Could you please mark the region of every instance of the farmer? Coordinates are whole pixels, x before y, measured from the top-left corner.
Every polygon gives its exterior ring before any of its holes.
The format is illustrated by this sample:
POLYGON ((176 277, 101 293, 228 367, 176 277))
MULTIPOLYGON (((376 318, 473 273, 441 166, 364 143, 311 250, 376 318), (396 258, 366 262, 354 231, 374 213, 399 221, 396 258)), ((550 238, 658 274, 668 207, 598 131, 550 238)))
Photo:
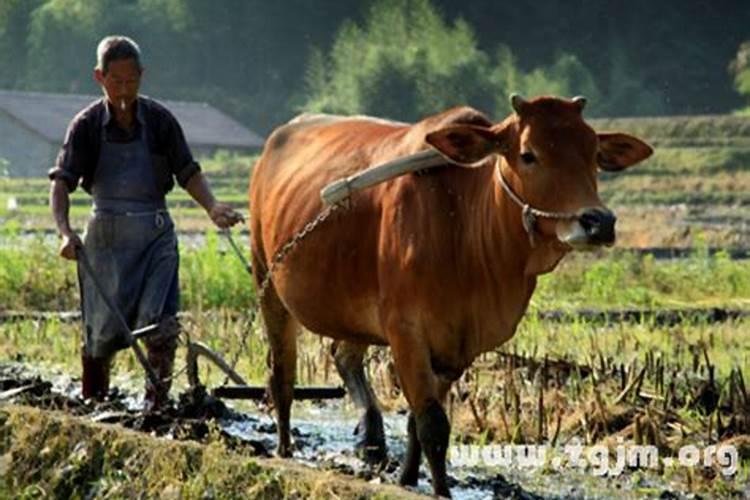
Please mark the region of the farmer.
MULTIPOLYGON (((129 323, 131 330, 158 322, 158 330, 146 336, 147 359, 163 383, 156 387, 146 381, 144 410, 157 411, 167 402, 177 340, 180 328, 176 316, 179 301, 177 240, 172 219, 166 209, 165 196, 173 187, 175 179, 204 210, 219 228, 231 227, 241 219, 227 204, 217 202, 190 151, 179 123, 163 105, 138 93, 143 71, 139 46, 132 40, 122 36, 108 36, 99 42, 94 78, 102 88, 105 97, 90 104, 72 119, 54 168, 48 173, 51 180, 50 204, 61 239, 59 253, 64 259, 76 260, 79 247, 83 249, 105 291, 129 323), (69 225, 69 195, 79 183, 93 198, 93 210, 82 242, 69 225)), ((78 271, 84 327, 82 351, 82 397, 100 400, 108 394, 110 365, 115 351, 129 347, 127 337, 115 315, 107 306, 90 275, 79 265, 78 271)))

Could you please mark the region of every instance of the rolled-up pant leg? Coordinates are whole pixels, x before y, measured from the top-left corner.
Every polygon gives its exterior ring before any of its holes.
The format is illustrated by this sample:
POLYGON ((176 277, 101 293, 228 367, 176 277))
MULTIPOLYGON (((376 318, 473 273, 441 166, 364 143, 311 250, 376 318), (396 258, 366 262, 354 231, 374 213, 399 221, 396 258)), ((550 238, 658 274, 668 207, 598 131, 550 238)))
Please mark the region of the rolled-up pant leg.
POLYGON ((166 316, 161 319, 158 331, 146 337, 145 341, 148 361, 162 383, 157 387, 153 387, 150 381, 146 380, 146 389, 145 393, 146 409, 151 410, 158 410, 167 402, 170 388, 178 337, 180 332, 180 325, 178 319, 174 316, 166 316))

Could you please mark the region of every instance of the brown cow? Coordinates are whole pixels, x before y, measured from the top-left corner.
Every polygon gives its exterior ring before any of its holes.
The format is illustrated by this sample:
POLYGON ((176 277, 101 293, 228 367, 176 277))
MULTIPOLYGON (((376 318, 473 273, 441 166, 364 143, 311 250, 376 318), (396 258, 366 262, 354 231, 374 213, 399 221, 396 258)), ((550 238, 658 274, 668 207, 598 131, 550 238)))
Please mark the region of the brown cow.
POLYGON ((448 496, 445 463, 450 427, 441 403, 450 386, 480 353, 492 350, 511 338, 527 307, 539 275, 551 271, 569 250, 614 244, 615 216, 604 207, 597 194, 597 168, 617 172, 645 159, 653 150, 636 138, 621 133, 597 134, 581 118, 585 100, 543 97, 528 101, 512 96, 513 114, 497 125, 472 108, 455 108, 412 125, 365 117, 301 116, 276 130, 269 139, 252 175, 250 191, 252 247, 256 283, 262 282, 275 252, 323 209, 319 191, 329 183, 369 167, 431 148, 446 159, 444 165, 403 176, 353 194, 348 204, 310 234, 277 269, 261 307, 270 346, 271 373, 269 385, 278 423, 280 456, 290 456, 289 420, 295 374, 298 325, 336 340, 335 362, 356 404, 364 408, 364 444, 373 458, 385 454, 381 416, 362 368, 362 357, 369 344, 390 345, 396 371, 410 408, 407 452, 399 479, 402 485, 416 485, 422 450, 428 459, 435 494, 448 496))

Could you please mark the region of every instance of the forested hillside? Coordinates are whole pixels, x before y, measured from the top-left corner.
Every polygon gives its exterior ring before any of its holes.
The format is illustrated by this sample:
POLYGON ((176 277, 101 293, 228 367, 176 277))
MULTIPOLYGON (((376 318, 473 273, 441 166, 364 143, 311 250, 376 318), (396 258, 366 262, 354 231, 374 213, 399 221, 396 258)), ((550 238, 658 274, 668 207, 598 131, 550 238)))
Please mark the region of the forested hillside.
POLYGON ((593 0, 520 2, 427 0, 374 0, 346 1, 306 0, 227 0, 219 2, 189 0, 1 0, 0 11, 0 88, 63 92, 98 93, 91 77, 96 43, 104 34, 119 33, 133 36, 142 46, 147 71, 142 91, 160 98, 206 100, 263 133, 303 109, 343 112, 363 112, 409 120, 448 105, 468 102, 492 114, 504 114, 507 91, 590 96, 590 116, 615 116, 725 113, 741 109, 750 103, 750 71, 748 67, 750 31, 750 4, 742 1, 709 2, 694 0, 603 2, 593 0))

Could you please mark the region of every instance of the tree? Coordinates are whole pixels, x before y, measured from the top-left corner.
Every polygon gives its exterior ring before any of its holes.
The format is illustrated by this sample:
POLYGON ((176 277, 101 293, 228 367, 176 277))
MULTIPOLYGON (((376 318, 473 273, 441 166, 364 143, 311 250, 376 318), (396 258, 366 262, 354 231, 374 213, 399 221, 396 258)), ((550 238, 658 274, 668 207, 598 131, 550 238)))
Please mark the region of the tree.
POLYGON ((750 41, 746 41, 741 44, 734 59, 730 64, 730 72, 733 76, 736 90, 748 99, 747 106, 742 112, 750 115, 750 41))
POLYGON ((509 111, 507 97, 510 92, 522 92, 530 96, 554 94, 571 96, 574 87, 585 93, 597 95, 598 91, 591 75, 575 56, 560 54, 550 66, 525 72, 519 69, 509 48, 500 45, 492 58, 479 48, 472 28, 460 18, 450 26, 429 0, 381 0, 373 5, 362 27, 352 22, 345 23, 339 31, 328 57, 317 51, 311 61, 307 73, 307 96, 303 109, 308 110, 350 114, 362 113, 402 120, 413 121, 452 106, 468 104, 496 116, 503 116, 509 111))
POLYGON ((26 71, 27 63, 27 52, 26 41, 32 12, 41 4, 43 0, 3 0, 0 4, 0 68, 4 68, 0 73, 0 88, 13 88, 20 87, 26 71))

